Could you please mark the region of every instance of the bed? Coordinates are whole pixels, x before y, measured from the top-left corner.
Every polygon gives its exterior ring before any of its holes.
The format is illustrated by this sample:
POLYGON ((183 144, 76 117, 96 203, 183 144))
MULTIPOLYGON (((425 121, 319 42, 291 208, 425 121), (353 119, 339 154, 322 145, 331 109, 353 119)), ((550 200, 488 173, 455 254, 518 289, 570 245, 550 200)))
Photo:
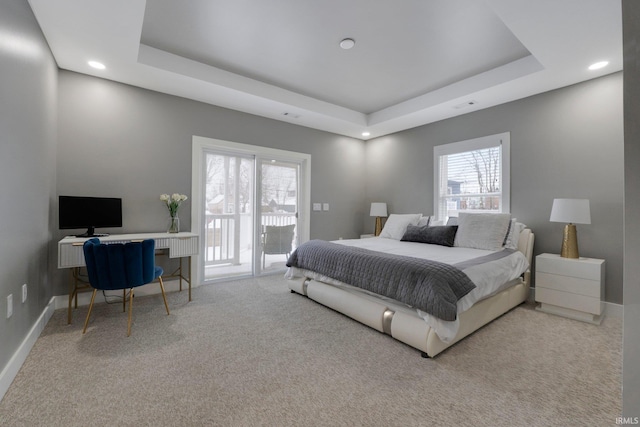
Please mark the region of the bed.
POLYGON ((328 242, 313 240, 300 245, 288 259, 286 277, 291 291, 305 296, 421 351, 423 357, 433 357, 486 324, 527 300, 529 295, 530 273, 534 236, 531 230, 508 214, 460 214, 457 225, 434 224, 433 218, 420 215, 390 215, 379 237, 328 242), (413 290, 419 286, 427 288, 419 292, 413 290))

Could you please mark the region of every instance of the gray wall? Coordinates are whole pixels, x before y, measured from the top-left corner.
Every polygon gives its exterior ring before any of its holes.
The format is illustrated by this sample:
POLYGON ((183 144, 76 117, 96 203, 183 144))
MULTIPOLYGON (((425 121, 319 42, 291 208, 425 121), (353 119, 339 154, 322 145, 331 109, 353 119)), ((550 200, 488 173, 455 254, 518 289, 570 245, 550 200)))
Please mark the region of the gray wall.
MULTIPOLYGON (((57 164, 57 194, 123 197, 123 228, 105 231, 115 233, 157 231, 166 230, 167 211, 158 198, 160 194, 176 192, 191 195, 191 144, 194 135, 311 154, 311 202, 329 202, 331 211, 311 212, 310 238, 332 239, 357 237, 360 233, 365 188, 364 179, 365 146, 363 141, 276 121, 67 71, 59 71, 59 134, 57 164)), ((181 229, 190 230, 191 204, 187 202, 180 209, 181 229)), ((56 276, 55 295, 67 294, 66 273, 58 272, 56 276)), ((55 229, 56 240, 66 233, 55 229)))
MULTIPOLYGON (((504 132, 511 132, 511 211, 514 216, 532 228, 536 235, 535 253, 559 253, 564 224, 548 222, 553 198, 589 198, 591 205, 592 225, 578 225, 579 248, 581 256, 606 259, 606 301, 622 304, 623 223, 623 131, 622 72, 568 87, 369 141, 366 147, 367 203, 374 201, 388 202, 390 213, 433 213, 433 146, 504 132)), ((363 224, 370 226, 372 219, 365 215, 363 224)))
POLYGON ((0 44, 0 197, 2 201, 2 213, 0 217, 0 313, 0 373, 4 368, 51 298, 52 290, 48 274, 48 246, 51 239, 50 208, 55 189, 57 67, 28 4, 26 1, 4 1, 0 3, 0 29, 2 33, 0 44), (14 313, 10 319, 6 318, 6 297, 12 293, 14 313), (28 300, 21 304, 21 285, 28 284, 28 300))
MULTIPOLYGON (((625 120, 624 163, 622 143, 622 76, 618 74, 371 141, 366 144, 356 140, 307 129, 63 71, 57 81, 58 71, 26 0, 0 3, 0 28, 16 39, 0 46, 0 193, 5 201, 0 229, 0 371, 4 368, 52 296, 67 293, 65 283, 54 281, 57 240, 63 235, 57 230, 56 197, 59 193, 114 194, 125 198, 125 231, 154 231, 164 227, 166 215, 156 197, 162 192, 190 192, 190 146, 191 134, 312 153, 312 201, 331 203, 331 212, 312 213, 311 238, 353 237, 373 229, 373 220, 367 215, 370 201, 388 201, 391 212, 432 212, 432 146, 509 130, 512 138, 512 211, 537 232, 536 252, 558 252, 561 225, 547 222, 553 197, 589 197, 592 202, 592 225, 578 227, 582 255, 607 258, 607 301, 622 301, 622 167, 625 173, 625 256, 624 407, 626 416, 637 416, 640 403, 638 359, 640 348, 637 326, 640 322, 640 293, 638 255, 640 248, 640 232, 636 220, 640 205, 640 155, 638 49, 640 6, 635 0, 623 0, 625 32, 625 120), (6 320, 6 295, 14 294, 14 316, 6 320), (20 304, 20 286, 29 283, 28 303, 20 304), (57 125, 61 149, 56 150, 57 125), (62 95, 56 107, 58 89, 62 95)), ((188 228, 189 204, 181 215, 188 228)))
POLYGON ((623 4, 624 76, 624 138, 625 206, 624 275, 623 386, 623 412, 626 417, 640 417, 640 335, 639 329, 640 321, 640 265, 639 261, 640 247, 640 225, 638 221, 640 209, 640 58, 640 3, 635 0, 624 0, 623 4))

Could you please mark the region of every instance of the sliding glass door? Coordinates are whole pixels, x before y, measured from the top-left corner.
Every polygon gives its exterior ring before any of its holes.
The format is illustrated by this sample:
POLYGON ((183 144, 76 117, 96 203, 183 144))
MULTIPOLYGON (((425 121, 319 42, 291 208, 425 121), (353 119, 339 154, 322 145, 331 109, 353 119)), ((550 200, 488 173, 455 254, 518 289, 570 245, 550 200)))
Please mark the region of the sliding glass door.
POLYGON ((310 156, 302 154, 198 137, 194 137, 192 231, 198 230, 201 240, 200 256, 196 263, 198 283, 220 280, 235 277, 275 273, 284 271, 288 257, 301 241, 309 240, 308 211, 301 207, 308 205, 310 156))
POLYGON ((261 246, 262 259, 260 265, 263 272, 283 270, 288 256, 297 245, 297 229, 299 182, 299 164, 271 159, 263 159, 259 163, 261 181, 259 197, 261 201, 260 216, 261 246))
POLYGON ((202 206, 204 222, 203 244, 204 280, 210 280, 222 277, 253 274, 254 226, 254 180, 255 158, 235 154, 233 155, 207 150, 204 154, 205 169, 204 182, 204 202, 202 206))

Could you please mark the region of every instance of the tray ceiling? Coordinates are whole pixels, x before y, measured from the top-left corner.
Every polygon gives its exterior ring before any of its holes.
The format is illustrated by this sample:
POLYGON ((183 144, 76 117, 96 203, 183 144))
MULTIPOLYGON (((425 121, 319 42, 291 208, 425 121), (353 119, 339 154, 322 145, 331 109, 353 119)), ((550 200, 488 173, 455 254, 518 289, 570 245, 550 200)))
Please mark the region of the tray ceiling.
POLYGON ((436 121, 583 81, 622 69, 621 4, 607 0, 485 0, 407 0, 399 3, 364 0, 278 0, 267 2, 256 0, 147 0, 29 0, 59 67, 245 112, 362 139, 371 138, 436 121), (598 71, 586 70, 591 63, 608 59, 610 66, 598 71), (99 72, 86 64, 91 59, 103 62, 107 68, 99 72), (352 49, 344 50, 338 45, 346 37, 356 41, 352 49), (363 138, 362 131, 372 134, 363 138))

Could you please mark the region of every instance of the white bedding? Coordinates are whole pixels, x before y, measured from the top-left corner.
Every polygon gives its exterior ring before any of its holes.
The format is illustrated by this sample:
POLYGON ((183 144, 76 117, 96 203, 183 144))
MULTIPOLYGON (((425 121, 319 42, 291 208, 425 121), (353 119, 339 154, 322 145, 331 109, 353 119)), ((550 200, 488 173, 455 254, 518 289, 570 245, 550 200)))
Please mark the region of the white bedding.
MULTIPOLYGON (((477 287, 458 301, 458 313, 464 312, 477 302, 501 291, 512 285, 513 281, 521 276, 529 267, 526 257, 517 250, 513 254, 482 264, 463 269, 477 287)), ((372 238, 334 241, 335 243, 388 253, 432 260, 449 264, 455 264, 494 253, 494 251, 457 247, 448 247, 437 245, 402 241, 379 237, 372 238)), ((419 310, 414 309, 436 333, 442 341, 449 342, 456 336, 460 320, 450 321, 444 321, 419 310)), ((291 267, 287 270, 285 277, 289 279, 297 277, 310 277, 317 280, 350 289, 355 292, 366 292, 316 273, 291 267)))

